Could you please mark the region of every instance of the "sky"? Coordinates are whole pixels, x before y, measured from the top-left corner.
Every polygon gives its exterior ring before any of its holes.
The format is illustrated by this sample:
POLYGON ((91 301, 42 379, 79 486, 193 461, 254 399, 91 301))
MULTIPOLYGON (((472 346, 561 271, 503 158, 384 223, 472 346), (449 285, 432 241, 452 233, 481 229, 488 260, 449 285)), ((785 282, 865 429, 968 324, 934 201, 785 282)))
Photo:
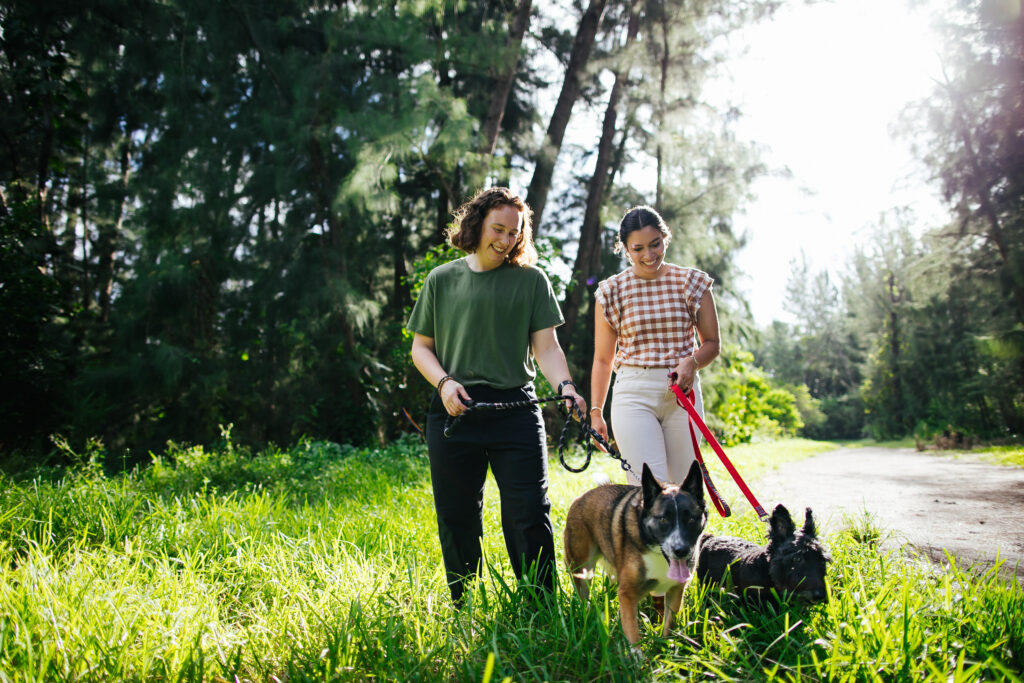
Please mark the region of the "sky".
POLYGON ((909 142, 890 133, 900 113, 911 102, 926 97, 940 72, 940 45, 932 33, 929 15, 909 9, 903 0, 842 0, 806 5, 797 0, 778 11, 773 19, 733 34, 727 47, 731 56, 705 91, 711 99, 735 103, 744 114, 735 127, 738 138, 756 142, 764 148, 763 159, 771 169, 790 169, 791 177, 774 174, 759 178, 752 188, 757 197, 737 219, 735 228, 750 240, 735 262, 743 278, 738 288, 746 293, 757 325, 766 326, 773 320, 794 321, 783 307, 786 283, 793 264, 805 257, 813 273, 827 268, 834 277, 844 270, 855 247, 867 242, 883 213, 898 206, 912 209, 919 231, 942 223, 947 215, 939 199, 936 185, 927 181, 926 169, 910 155, 909 142))

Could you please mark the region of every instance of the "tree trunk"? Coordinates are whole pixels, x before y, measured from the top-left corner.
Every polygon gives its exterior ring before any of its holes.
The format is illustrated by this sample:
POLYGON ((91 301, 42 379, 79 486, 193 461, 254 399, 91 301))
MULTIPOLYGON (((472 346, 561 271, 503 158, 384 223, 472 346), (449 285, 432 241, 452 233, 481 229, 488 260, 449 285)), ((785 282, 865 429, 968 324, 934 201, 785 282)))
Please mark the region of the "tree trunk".
POLYGON ((664 157, 661 139, 660 135, 664 129, 664 114, 666 106, 665 100, 669 63, 668 19, 663 7, 658 21, 661 29, 662 51, 660 63, 660 73, 659 96, 656 116, 658 141, 656 147, 656 191, 655 206, 659 211, 663 209, 663 175, 664 157))
POLYGON ((392 304, 396 312, 396 318, 401 318, 405 306, 411 304, 411 298, 407 281, 408 271, 405 256, 405 245, 407 238, 407 231, 400 210, 391 219, 393 234, 393 248, 394 270, 393 291, 392 304))
POLYGON ((894 273, 890 273, 888 277, 888 285, 890 305, 889 321, 890 327, 890 345, 893 401, 892 406, 894 412, 893 419, 894 424, 900 429, 904 428, 901 371, 899 365, 900 347, 897 306, 903 297, 896 294, 894 273))
MULTIPOLYGON (((89 156, 89 143, 87 139, 83 145, 81 169, 81 177, 80 198, 81 202, 80 213, 82 228, 82 240, 81 245, 82 253, 80 269, 81 305, 83 312, 88 312, 92 299, 92 294, 90 282, 89 256, 90 252, 89 225, 89 214, 88 210, 89 202, 88 174, 89 156)), ((74 260, 74 251, 70 257, 74 260)))
POLYGON ((493 155, 499 135, 501 123, 509 95, 515 79, 523 37, 529 24, 533 0, 521 0, 513 18, 501 66, 502 71, 495 78, 495 85, 487 116, 483 126, 481 143, 479 151, 484 154, 493 155))
POLYGON ((101 223, 98 229, 96 286, 98 290, 99 321, 105 322, 109 321, 114 268, 115 240, 122 231, 129 193, 128 184, 130 177, 130 153, 131 147, 130 136, 126 136, 121 148, 120 163, 120 175, 121 195, 116 219, 112 227, 105 222, 101 223))
POLYGON ((599 25, 608 0, 592 0, 581 18, 578 31, 574 40, 561 90, 550 120, 543 144, 536 157, 535 168, 527 193, 527 202, 534 212, 533 221, 534 235, 538 234, 543 225, 542 218, 553 175, 554 168, 574 105, 579 96, 582 78, 591 54, 599 25))
POLYGON ((450 203, 448 190, 443 184, 439 184, 438 191, 438 196, 436 205, 435 242, 438 245, 444 244, 446 240, 446 233, 449 216, 449 211, 450 203))
MULTIPOLYGON (((598 270, 600 239, 600 215, 606 193, 613 152, 612 148, 616 127, 619 101, 627 79, 629 68, 628 64, 622 64, 616 76, 605 112, 594 175, 589 186, 585 212, 574 270, 574 284, 564 307, 566 329, 572 329, 576 323, 585 291, 589 295, 593 284, 587 281, 598 270)), ((625 45, 627 51, 637 36, 639 25, 639 0, 631 0, 629 21, 625 45)))
MULTIPOLYGON (((1011 256, 1005 233, 992 200, 992 190, 991 183, 987 181, 972 140, 971 133, 963 114, 963 103, 954 95, 955 115, 957 131, 965 150, 970 169, 970 185, 969 190, 975 197, 979 206, 979 212, 989 227, 984 236, 995 245, 1004 268, 1011 267, 1011 256)), ((1024 288, 1015 282, 1011 287, 1016 306, 1015 311, 1019 323, 1024 323, 1024 288)))

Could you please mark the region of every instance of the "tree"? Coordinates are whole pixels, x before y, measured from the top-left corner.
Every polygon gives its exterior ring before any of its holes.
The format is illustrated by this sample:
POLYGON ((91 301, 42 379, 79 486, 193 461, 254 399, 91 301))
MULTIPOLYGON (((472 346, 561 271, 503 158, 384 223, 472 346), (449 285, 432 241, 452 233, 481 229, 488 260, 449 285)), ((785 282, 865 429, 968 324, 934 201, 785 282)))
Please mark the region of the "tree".
POLYGON ((864 368, 864 381, 860 389, 870 431, 879 438, 901 437, 913 432, 924 440, 941 431, 953 430, 986 438, 1000 438, 1017 431, 1024 416, 1018 371, 1013 358, 990 355, 978 333, 990 322, 991 302, 1000 296, 997 284, 971 280, 970 255, 944 248, 945 228, 932 229, 920 241, 913 238, 906 222, 889 229, 882 223, 871 249, 859 251, 845 289, 851 326, 869 352, 864 368))
MULTIPOLYGON (((591 195, 580 265, 597 278, 620 266, 601 244, 609 234, 602 216, 647 196, 629 170, 660 157, 665 201, 686 237, 672 245, 715 274, 725 292, 734 238, 726 218, 743 193, 729 186, 744 175, 724 136, 690 133, 690 140, 716 139, 673 156, 653 152, 651 127, 694 126, 663 114, 656 125, 640 72, 652 57, 640 43, 658 8, 651 2, 580 4, 578 34, 556 28, 559 19, 530 0, 452 3, 435 0, 362 0, 346 3, 165 0, 30 3, 14 0, 0 9, 0 212, 4 269, 0 303, 12 327, 0 352, 9 418, 2 443, 42 443, 59 431, 73 444, 99 435, 111 449, 130 445, 139 458, 168 441, 216 442, 229 423, 239 442, 290 441, 302 436, 355 442, 386 439, 409 427, 401 410, 420 405, 428 387, 411 369, 402 331, 419 260, 442 240, 452 206, 481 185, 526 177, 530 160, 537 159, 530 199, 542 211, 574 102, 610 103, 600 157, 563 154, 561 161, 584 179, 558 206, 586 213, 581 189, 591 195), (537 93, 562 86, 542 150, 535 137, 537 93), (534 46, 543 40, 565 69, 552 75, 534 46), (48 418, 33 425, 25 418, 41 404, 48 418), (618 72, 620 86, 611 89, 597 74, 618 72)), ((556 283, 570 279, 555 269, 579 240, 571 221, 562 218, 543 235, 541 251, 556 283)), ((699 73, 699 49, 680 49, 671 30, 671 74, 688 63, 699 73)), ((686 110, 697 98, 667 80, 663 96, 686 110)), ((576 328, 576 369, 590 353, 583 325, 576 328)), ((708 2, 684 21, 710 20, 721 4, 708 2)), ((681 17, 686 3, 672 2, 670 17, 681 17)))
MULTIPOLYGON (((949 292, 936 292, 930 302, 958 321, 975 337, 974 349, 961 347, 959 359, 970 358, 973 364, 963 382, 978 389, 978 379, 998 364, 1002 369, 1005 384, 988 386, 989 396, 967 401, 978 408, 970 422, 991 433, 999 425, 1019 434, 1024 425, 1021 414, 1024 403, 1024 257, 1024 101, 1021 97, 1021 75, 1024 71, 1024 17, 1012 4, 983 0, 961 0, 943 23, 948 48, 943 77, 931 97, 908 109, 904 126, 916 152, 931 169, 955 218, 950 225, 934 231, 930 239, 938 240, 951 282, 949 292)), ((963 415, 948 401, 938 401, 943 407, 930 412, 963 415)), ((950 330, 960 340, 961 330, 950 330)))
MULTIPOLYGON (((599 263, 601 216, 605 201, 609 175, 612 168, 613 140, 617 130, 618 109, 632 64, 630 60, 624 58, 617 66, 613 83, 606 105, 593 175, 589 182, 583 223, 581 227, 574 269, 575 281, 562 308, 568 329, 574 328, 585 295, 593 291, 592 275, 596 273, 599 263)), ((628 20, 622 47, 623 52, 628 55, 639 31, 640 19, 640 0, 630 0, 628 7, 628 20)))
POLYGON ((492 98, 482 128, 480 151, 486 154, 493 154, 497 144, 501 123, 516 73, 523 37, 529 27, 532 0, 520 0, 512 20, 505 50, 496 66, 495 85, 492 98))
POLYGON ((812 274, 805 258, 799 263, 791 261, 784 309, 795 317, 797 323, 792 332, 798 340, 799 356, 798 366, 787 365, 773 366, 782 370, 780 380, 807 385, 812 396, 819 398, 844 395, 856 389, 861 381, 857 365, 860 359, 860 344, 848 328, 844 301, 837 286, 825 270, 812 274))
POLYGON ((909 372, 911 359, 907 358, 908 336, 913 325, 911 310, 919 294, 913 274, 915 264, 920 257, 920 251, 904 222, 892 229, 886 229, 884 222, 877 232, 871 252, 859 249, 854 257, 853 276, 846 287, 850 297, 850 305, 859 323, 867 326, 870 354, 867 362, 865 382, 861 390, 871 426, 877 436, 890 438, 908 433, 913 427, 915 409, 911 402, 916 395, 909 372))
POLYGON ((535 166, 527 194, 527 202, 534 212, 534 225, 538 234, 544 228, 543 216, 555 166, 573 108, 580 94, 582 79, 586 71, 600 23, 606 7, 606 0, 591 0, 586 11, 581 16, 565 71, 563 82, 542 143, 534 159, 535 166))
POLYGON ((943 77, 932 96, 907 111, 905 126, 918 154, 932 170, 956 218, 947 235, 971 254, 972 267, 978 276, 998 281, 1002 293, 992 333, 1017 346, 1024 357, 1024 198, 1024 101, 1021 97, 1021 75, 1024 70, 1024 19, 1019 10, 1012 12, 1012 4, 988 0, 962 0, 944 27, 949 49, 943 77), (913 117, 929 122, 926 129, 912 125, 913 117))

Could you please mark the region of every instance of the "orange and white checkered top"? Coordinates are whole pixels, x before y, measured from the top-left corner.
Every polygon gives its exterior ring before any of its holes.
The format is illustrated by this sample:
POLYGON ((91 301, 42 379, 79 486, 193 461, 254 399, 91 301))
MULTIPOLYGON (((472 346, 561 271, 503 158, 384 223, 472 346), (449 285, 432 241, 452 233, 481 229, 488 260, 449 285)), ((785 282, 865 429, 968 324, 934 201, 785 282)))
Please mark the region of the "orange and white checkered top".
POLYGON ((695 319, 703 294, 712 287, 713 280, 706 272, 666 263, 662 267, 666 270, 655 280, 640 279, 630 268, 599 283, 595 299, 603 307, 605 317, 617 335, 617 348, 613 364, 615 369, 622 365, 672 368, 683 358, 693 353, 695 346, 695 319))

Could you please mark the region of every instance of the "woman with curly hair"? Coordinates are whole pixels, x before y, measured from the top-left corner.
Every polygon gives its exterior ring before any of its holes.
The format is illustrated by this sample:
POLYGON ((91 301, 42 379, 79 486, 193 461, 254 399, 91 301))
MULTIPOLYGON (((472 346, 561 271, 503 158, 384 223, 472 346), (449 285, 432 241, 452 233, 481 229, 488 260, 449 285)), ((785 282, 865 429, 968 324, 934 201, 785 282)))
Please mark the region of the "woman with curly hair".
POLYGON ((534 398, 535 361, 550 383, 585 412, 586 405, 574 386, 554 329, 564 321, 546 274, 535 266, 538 257, 533 242, 530 207, 508 188, 483 189, 456 211, 447 238, 467 255, 430 271, 406 327, 413 333, 412 360, 419 371, 437 390, 429 408, 426 431, 439 536, 451 596, 457 605, 463 603, 466 580, 480 573, 483 495, 488 466, 499 488, 503 534, 513 570, 520 582, 530 579, 544 590, 552 590, 555 582, 553 529, 550 517, 545 429, 539 406, 465 415, 449 438, 442 433, 448 416, 458 416, 466 411, 466 402, 516 402, 534 398))

